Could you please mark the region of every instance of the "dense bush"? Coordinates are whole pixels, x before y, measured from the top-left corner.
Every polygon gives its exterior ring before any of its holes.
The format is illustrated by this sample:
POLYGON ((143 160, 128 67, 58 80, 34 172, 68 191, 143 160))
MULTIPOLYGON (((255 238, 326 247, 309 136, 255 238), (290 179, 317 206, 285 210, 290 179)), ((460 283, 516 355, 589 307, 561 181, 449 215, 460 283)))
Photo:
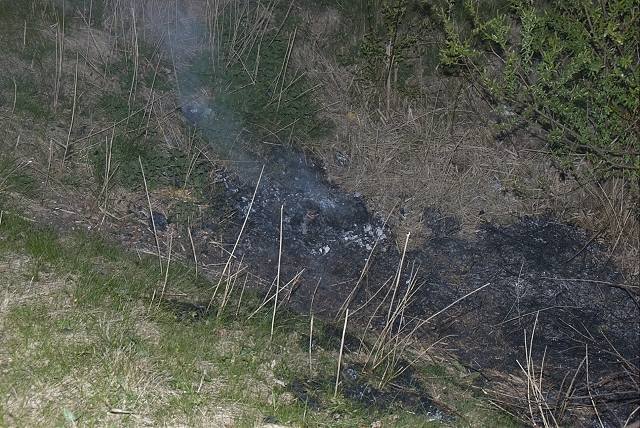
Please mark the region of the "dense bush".
POLYGON ((640 71, 639 67, 640 21, 640 0, 614 0, 602 2, 589 2, 580 0, 552 1, 511 0, 509 4, 487 17, 484 5, 476 1, 466 1, 464 14, 452 1, 440 10, 446 33, 446 43, 441 52, 442 64, 451 71, 465 74, 481 85, 498 105, 507 106, 530 124, 540 124, 552 151, 571 169, 577 158, 587 158, 591 163, 597 179, 619 176, 627 177, 637 191, 640 175, 640 71))

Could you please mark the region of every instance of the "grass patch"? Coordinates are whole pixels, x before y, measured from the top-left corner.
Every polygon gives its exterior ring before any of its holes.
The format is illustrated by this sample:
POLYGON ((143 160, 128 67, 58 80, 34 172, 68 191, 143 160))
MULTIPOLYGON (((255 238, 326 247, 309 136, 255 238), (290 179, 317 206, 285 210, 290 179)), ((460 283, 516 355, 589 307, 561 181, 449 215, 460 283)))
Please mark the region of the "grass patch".
POLYGON ((209 104, 216 116, 213 122, 205 122, 201 124, 205 138, 225 146, 224 133, 219 132, 219 122, 247 126, 257 135, 250 139, 260 142, 261 138, 275 138, 287 144, 292 139, 307 138, 326 134, 330 124, 318 120, 315 113, 319 107, 312 100, 313 91, 303 71, 291 63, 291 53, 296 43, 297 31, 295 21, 289 17, 288 4, 266 3, 251 1, 240 11, 232 5, 227 6, 219 35, 222 42, 216 50, 203 52, 192 60, 189 66, 181 71, 178 78, 181 93, 189 97, 204 86, 212 94, 209 104), (243 21, 241 27, 236 24, 243 21))
MULTIPOLYGON (((337 355, 334 328, 316 321, 318 338, 323 338, 312 352, 313 375, 309 377, 307 347, 309 318, 284 309, 277 314, 274 335, 270 338, 271 308, 255 309, 263 303, 261 297, 251 292, 244 293, 240 312, 236 312, 237 294, 219 317, 216 305, 207 313, 206 303, 212 284, 176 262, 169 274, 167 296, 162 303, 152 297, 165 277, 153 259, 139 258, 104 243, 98 236, 86 233, 60 234, 4 212, 0 226, 0 329, 4 345, 0 355, 0 392, 3 423, 11 426, 92 425, 134 426, 144 423, 156 425, 197 424, 205 418, 241 426, 256 426, 268 421, 295 426, 360 426, 383 420, 385 426, 436 426, 426 418, 398 404, 379 410, 353 396, 333 395, 332 383, 317 380, 334 378, 337 355), (306 382, 308 391, 294 385, 306 382), (36 269, 42 272, 37 277, 31 274, 36 269)), ((464 422, 451 420, 444 426, 459 426, 464 422)), ((440 374, 438 368, 425 372, 440 374)), ((478 404, 472 396, 465 399, 478 404)))

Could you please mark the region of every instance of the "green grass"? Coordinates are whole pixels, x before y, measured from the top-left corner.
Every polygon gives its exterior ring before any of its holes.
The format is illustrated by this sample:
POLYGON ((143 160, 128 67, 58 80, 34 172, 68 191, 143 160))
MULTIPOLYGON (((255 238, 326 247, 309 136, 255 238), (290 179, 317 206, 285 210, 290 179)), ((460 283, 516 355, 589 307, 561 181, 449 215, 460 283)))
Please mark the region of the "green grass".
MULTIPOLYGON (((135 426, 143 421, 152 421, 154 425, 199 422, 203 416, 228 418, 237 426, 254 426, 255 421, 270 420, 285 424, 312 426, 349 426, 368 425, 377 420, 385 420, 385 426, 436 426, 420 415, 396 405, 386 411, 367 409, 362 403, 339 396, 334 398, 332 381, 320 382, 315 395, 319 406, 312 407, 291 392, 288 385, 308 378, 307 341, 308 317, 285 309, 277 316, 274 337, 270 339, 270 310, 259 311, 249 322, 246 316, 261 303, 259 296, 246 292, 240 315, 235 317, 235 304, 229 305, 221 317, 198 312, 197 306, 167 300, 159 306, 151 302, 152 291, 164 279, 155 260, 141 259, 102 242, 99 236, 85 233, 61 234, 4 212, 0 229, 0 290, 4 303, 0 312, 1 337, 4 345, 0 354, 0 405, 3 424, 10 426, 33 426, 70 425, 71 413, 76 424, 90 426, 135 426), (114 414, 119 408, 134 414, 114 414)), ((193 301, 207 301, 212 284, 201 277, 195 278, 188 267, 175 264, 169 275, 170 292, 182 292, 193 301)), ((333 379, 338 354, 329 340, 326 348, 313 351, 315 379, 333 379)), ((450 373, 441 366, 428 366, 424 372, 430 381, 463 387, 462 381, 446 380, 450 373)), ((477 414, 479 399, 469 394, 455 406, 460 411, 477 414)), ((499 420, 505 416, 486 410, 485 420, 499 420)), ((327 328, 317 321, 318 334, 327 328)), ((464 426, 459 420, 448 426, 464 426)))

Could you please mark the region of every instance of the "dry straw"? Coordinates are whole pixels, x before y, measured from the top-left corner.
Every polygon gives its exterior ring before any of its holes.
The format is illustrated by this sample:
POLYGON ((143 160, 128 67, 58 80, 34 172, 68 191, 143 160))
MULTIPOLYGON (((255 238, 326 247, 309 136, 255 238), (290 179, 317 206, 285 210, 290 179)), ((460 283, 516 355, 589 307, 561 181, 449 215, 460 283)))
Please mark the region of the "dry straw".
POLYGON ((257 182, 249 205, 247 211, 245 218, 232 250, 228 258, 223 270, 221 274, 218 282, 215 287, 206 310, 208 311, 211 309, 219 288, 223 280, 225 275, 230 268, 232 260, 235 258, 235 252, 237 248, 245 228, 251 212, 264 171, 265 166, 263 165, 257 182))

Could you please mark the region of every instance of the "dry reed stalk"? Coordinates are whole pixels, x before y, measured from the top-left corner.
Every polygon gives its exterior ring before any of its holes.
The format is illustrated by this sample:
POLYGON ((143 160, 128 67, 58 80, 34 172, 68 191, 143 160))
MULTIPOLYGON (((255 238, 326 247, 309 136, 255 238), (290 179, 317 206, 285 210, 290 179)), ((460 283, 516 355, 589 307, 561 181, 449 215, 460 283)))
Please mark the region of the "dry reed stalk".
POLYGON ((377 316, 379 310, 383 307, 385 302, 386 302, 388 297, 392 291, 392 287, 386 287, 392 281, 393 277, 389 277, 378 289, 361 307, 362 308, 364 307, 374 300, 377 296, 382 290, 386 289, 387 291, 386 293, 370 316, 369 321, 367 325, 369 327, 373 327, 373 321, 377 316))
POLYGON ((26 40, 27 26, 27 22, 25 19, 23 29, 23 41, 22 52, 24 52, 24 50, 26 47, 26 40))
POLYGON ((336 378, 334 392, 334 398, 337 396, 340 377, 341 366, 342 362, 343 352, 347 326, 349 314, 348 308, 345 313, 345 318, 344 323, 341 340, 338 362, 336 378))
POLYGON ((302 276, 305 270, 304 268, 296 274, 283 288, 287 293, 286 298, 282 299, 279 305, 280 306, 284 305, 289 303, 292 295, 295 291, 298 285, 299 280, 302 276))
MULTIPOLYGON (((15 79, 16 78, 13 78, 14 88, 14 96, 12 106, 11 115, 13 116, 14 114, 17 101, 17 83, 15 79)), ((26 22, 25 23, 26 25, 26 22)))
MULTIPOLYGON (((405 244, 392 287, 393 291, 389 305, 389 309, 386 318, 384 327, 376 339, 369 357, 374 370, 382 361, 388 360, 385 358, 381 358, 381 355, 386 354, 388 349, 390 340, 394 337, 393 330, 399 312, 397 307, 394 311, 395 297, 400 284, 406 251, 410 236, 409 232, 406 237, 405 244)), ((404 297, 408 295, 413 287, 410 284, 404 297)), ((383 302, 379 305, 382 305, 386 300, 386 296, 383 302)), ((396 304, 399 308, 400 303, 396 304)), ((404 303, 408 305, 408 301, 404 303)), ((403 306, 402 311, 405 311, 403 306)), ((400 326, 397 327, 400 331, 400 326)))
POLYGON ((225 288, 220 305, 217 312, 217 317, 219 317, 224 309, 225 309, 231 296, 236 283, 237 279, 244 270, 243 264, 244 256, 237 265, 236 273, 235 271, 232 275, 230 271, 225 282, 225 288))
MULTIPOLYGON (((314 317, 313 313, 311 314, 310 323, 309 345, 308 347, 309 367, 309 378, 312 379, 313 377, 312 350, 313 344, 313 333, 314 321, 314 317)), ((1 214, 0 216, 0 221, 1 219, 1 214)))
POLYGON ((273 338, 274 329, 276 313, 278 302, 278 298, 280 286, 281 263, 282 259, 283 228, 283 215, 284 205, 281 205, 280 226, 280 233, 279 246, 278 261, 276 281, 276 286, 272 318, 270 334, 270 340, 274 339, 273 338))
POLYGON ((156 246, 157 252, 161 273, 163 268, 162 264, 162 260, 160 247, 160 243, 158 237, 157 228, 156 226, 149 194, 148 188, 143 166, 141 161, 141 157, 139 155, 139 163, 141 170, 145 191, 146 198, 148 203, 149 213, 151 220, 156 246))
MULTIPOLYGON (((198 159, 202 153, 202 149, 197 149, 197 152, 193 154, 193 155, 190 159, 189 165, 187 171, 185 175, 184 183, 182 187, 185 189, 187 188, 187 184, 190 177, 192 173, 196 166, 198 159)), ((192 139, 190 139, 191 143, 192 139)), ((189 154, 188 152, 187 155, 189 154)))
POLYGON ((195 276, 197 279, 198 273, 198 263, 197 254, 192 234, 190 226, 188 226, 187 229, 189 238, 191 245, 192 252, 194 260, 195 272, 195 276))
MULTIPOLYGON (((232 11, 233 17, 230 22, 233 22, 233 28, 229 43, 229 56, 224 67, 228 67, 236 61, 241 59, 244 53, 247 48, 249 36, 242 34, 242 30, 241 26, 244 21, 246 25, 243 28, 248 29, 249 25, 256 22, 252 20, 249 14, 249 7, 247 2, 244 3, 240 9, 238 2, 234 2, 235 7, 232 11)), ((260 37, 254 37, 251 39, 255 42, 258 38, 263 39, 260 37)), ((249 31, 249 35, 254 34, 253 29, 249 31)), ((245 71, 251 76, 251 74, 245 67, 245 71)))
POLYGON ((214 39, 217 43, 219 31, 218 26, 219 2, 218 0, 214 0, 213 8, 210 0, 206 0, 206 6, 205 17, 206 27, 208 31, 208 37, 209 49, 211 52, 212 57, 211 59, 215 69, 215 61, 214 56, 218 49, 217 48, 219 45, 214 44, 214 39))
POLYGON ((590 229, 599 228, 606 232, 606 236, 612 244, 608 252, 610 258, 615 258, 624 267, 628 267, 631 275, 636 277, 640 285, 640 272, 638 268, 637 257, 629 257, 632 253, 640 251, 640 229, 638 225, 638 217, 634 215, 634 197, 625 180, 613 177, 603 183, 582 183, 582 186, 594 201, 596 208, 605 215, 586 220, 585 228, 590 229), (620 246, 622 251, 617 251, 620 246))
MULTIPOLYGON (((247 319, 247 321, 251 319, 254 316, 263 308, 273 300, 275 299, 275 294, 270 294, 275 285, 276 280, 274 279, 262 302, 247 319)), ((304 272, 305 269, 300 270, 288 283, 284 285, 281 289, 287 289, 291 285, 295 285, 304 272)), ((278 307, 282 306, 288 299, 282 299, 279 304, 278 307)), ((290 297, 291 292, 289 292, 287 297, 290 297)))
POLYGON ((235 252, 247 223, 249 217, 257 194, 258 189, 264 170, 265 166, 263 165, 250 202, 244 221, 235 243, 227 261, 224 268, 219 280, 215 288, 211 298, 207 307, 207 311, 209 311, 212 305, 225 274, 229 268, 231 262, 235 256, 235 252))
POLYGON ((152 295, 152 297, 150 301, 148 311, 147 309, 147 314, 149 314, 152 308, 155 299, 156 293, 157 295, 157 290, 154 288, 152 295))
POLYGON ((242 301, 248 278, 248 276, 245 276, 245 278, 243 284, 238 301, 238 303, 236 306, 235 318, 236 317, 238 317, 242 301))
MULTIPOLYGON (((381 382, 385 381, 386 376, 388 369, 395 369, 398 356, 402 354, 412 337, 405 333, 404 323, 406 324, 404 317, 404 312, 410 304, 413 297, 419 290, 420 286, 417 286, 417 270, 412 270, 409 281, 409 284, 402 299, 397 304, 392 316, 388 318, 385 328, 378 337, 373 354, 374 356, 370 362, 373 371, 383 362, 387 362, 387 367, 382 377, 381 382), (397 332, 393 334, 393 328, 396 324, 397 332)), ((389 379, 394 379, 397 375, 394 371, 389 379)))
POLYGON ((62 15, 62 23, 59 21, 56 22, 56 69, 55 67, 56 74, 54 84, 54 99, 53 103, 54 111, 57 111, 59 93, 61 89, 62 70, 64 54, 64 45, 65 37, 64 33, 65 21, 64 23, 65 15, 64 11, 65 7, 65 3, 63 0, 62 7, 63 8, 62 15))
POLYGON ((589 367, 588 350, 588 346, 589 345, 585 344, 585 362, 586 382, 586 386, 589 398, 599 423, 600 423, 601 428, 605 428, 601 418, 595 402, 591 391, 589 379, 589 367))
POLYGON ((48 189, 49 182, 51 171, 53 159, 53 140, 52 138, 50 139, 49 148, 48 163, 46 176, 43 190, 43 194, 42 199, 46 198, 46 193, 48 189))
POLYGON ((276 115, 279 111, 279 110, 284 90, 284 85, 288 66, 297 33, 297 27, 292 34, 290 34, 285 55, 281 69, 275 79, 274 87, 278 87, 278 81, 280 81, 280 89, 278 94, 276 110, 276 115))
MULTIPOLYGON (((397 361, 397 355, 401 355, 408 346, 417 331, 425 324, 461 301, 490 285, 490 282, 468 293, 431 316, 425 320, 412 319, 417 324, 409 331, 402 328, 402 323, 404 310, 409 306, 412 297, 419 289, 415 283, 417 276, 417 271, 413 271, 411 275, 409 285, 402 300, 397 304, 392 316, 387 318, 387 323, 377 338, 369 353, 369 363, 372 371, 384 362, 388 364, 381 379, 381 384, 394 378, 403 373, 408 367, 393 372, 387 377, 390 369, 393 370, 397 361), (392 329, 399 317, 401 322, 397 331, 394 335, 392 329)), ((364 337, 361 342, 363 344, 364 337)))
POLYGON ((80 54, 76 53, 76 63, 74 77, 73 101, 72 106, 72 113, 67 136, 66 142, 64 146, 64 152, 61 161, 59 173, 59 176, 62 176, 65 162, 67 158, 69 148, 71 143, 70 142, 71 135, 74 124, 76 111, 77 99, 78 68, 79 55, 80 54))
MULTIPOLYGON (((380 340, 375 351, 374 357, 368 362, 371 366, 372 370, 376 368, 385 361, 387 365, 381 381, 384 381, 388 371, 390 368, 395 369, 396 364, 400 355, 404 352, 412 339, 412 336, 407 334, 404 326, 409 324, 403 315, 400 315, 399 317, 392 319, 391 327, 397 323, 397 330, 394 334, 390 328, 386 333, 379 336, 380 340)), ((411 294, 407 293, 408 297, 407 303, 399 304, 397 309, 402 314, 409 303, 409 299, 419 290, 412 285, 411 294)), ((392 372, 390 379, 397 377, 392 372)), ((414 318, 410 321, 416 321, 414 318)))
POLYGON ((147 114, 147 122, 146 129, 150 129, 150 122, 153 110, 153 105, 152 101, 154 97, 154 91, 157 74, 159 65, 161 60, 161 56, 159 56, 155 66, 154 71, 153 77, 151 85, 149 89, 149 96, 146 105, 145 110, 145 114, 147 114))
MULTIPOLYGON (((344 312, 344 309, 348 308, 354 298, 359 286, 365 277, 368 272, 371 261, 372 263, 373 254, 378 245, 380 241, 380 236, 377 236, 371 249, 368 256, 365 261, 365 264, 356 283, 347 297, 341 306, 336 316, 336 320, 340 318, 344 312)), ((395 205, 385 218, 385 219, 381 228, 383 231, 387 223, 388 219, 389 219, 396 207, 395 205)), ((365 306, 364 305, 352 311, 352 315, 356 313, 365 306)))
POLYGON ((541 364, 539 373, 536 372, 533 356, 533 343, 538 320, 538 315, 536 315, 530 337, 527 337, 526 328, 524 331, 524 342, 526 365, 526 370, 517 359, 516 362, 525 375, 527 383, 527 402, 532 423, 536 424, 536 410, 542 420, 544 427, 554 427, 558 428, 557 422, 549 406, 543 393, 543 386, 542 386, 544 366, 544 361, 546 354, 546 348, 541 364))
POLYGON ((5 176, 0 176, 0 193, 4 192, 8 189, 12 187, 12 185, 6 183, 11 177, 11 175, 20 169, 25 167, 31 163, 31 161, 23 161, 12 166, 7 168, 7 171, 3 175, 5 176))
POLYGON ((169 238, 169 244, 168 251, 167 264, 165 270, 165 275, 163 284, 160 295, 158 301, 158 307, 159 307, 164 296, 168 280, 170 264, 171 259, 172 243, 173 234, 171 231, 169 238))
POLYGON ((400 261, 397 269, 395 283, 393 288, 393 292, 387 316, 387 327, 390 320, 396 293, 398 289, 402 275, 402 271, 406 255, 407 247, 409 242, 410 236, 410 232, 408 232, 406 236, 405 242, 402 253, 400 261))
POLYGON ((640 406, 637 406, 631 413, 628 417, 624 424, 624 428, 640 428, 640 420, 636 421, 637 422, 631 423, 632 418, 635 414, 640 412, 640 406))
POLYGON ((108 136, 105 136, 105 170, 103 178, 103 185, 97 199, 101 198, 104 192, 104 199, 103 210, 106 211, 108 202, 108 193, 110 181, 116 171, 111 172, 111 169, 113 142, 115 135, 115 129, 114 127, 110 140, 108 136))
MULTIPOLYGON (((75 140, 73 143, 75 144, 101 134, 116 127, 121 124, 127 122, 133 116, 139 113, 144 111, 146 107, 141 108, 132 112, 126 117, 108 126, 97 131, 92 132, 85 136, 75 140)), ((154 100, 154 104, 169 96, 170 94, 169 92, 156 100, 154 100)), ((161 119, 174 113, 174 111, 170 111, 160 118, 161 119)))
MULTIPOLYGON (((82 12, 78 11, 84 22, 86 26, 93 43, 96 52, 100 58, 101 63, 106 66, 104 58, 101 51, 98 46, 95 36, 92 31, 91 24, 93 12, 93 2, 90 3, 89 11, 88 20, 87 20, 82 12)), ((88 53, 89 47, 87 44, 87 51, 85 55, 85 59, 88 58, 88 53)), ((104 76, 100 71, 99 73, 103 78, 104 76)))
POLYGON ((132 104, 135 104, 135 97, 137 93, 136 89, 137 85, 139 62, 139 50, 136 17, 135 9, 133 6, 131 9, 133 31, 132 36, 133 58, 134 67, 131 85, 129 92, 129 96, 128 101, 129 109, 130 113, 132 104))
POLYGON ((442 309, 437 312, 426 319, 418 321, 412 330, 407 333, 403 334, 403 337, 399 340, 398 346, 406 346, 416 332, 424 325, 441 314, 445 312, 450 308, 454 306, 468 297, 487 287, 492 283, 488 282, 482 286, 477 288, 473 290, 446 306, 442 309))
POLYGON ((461 297, 457 299, 453 302, 444 308, 432 315, 426 319, 419 322, 411 332, 410 331, 409 337, 413 335, 420 327, 427 323, 441 314, 447 311, 447 310, 463 300, 480 291, 490 285, 492 283, 487 283, 482 286, 475 289, 461 297))
MULTIPOLYGON (((578 375, 582 367, 586 360, 584 358, 578 366, 566 391, 563 399, 560 405, 559 411, 557 417, 558 415, 558 420, 561 420, 565 412, 570 399, 573 394, 574 390, 574 385, 578 375)), ((562 390, 562 384, 560 388, 558 395, 562 390)), ((564 385, 564 379, 563 382, 564 385)))

